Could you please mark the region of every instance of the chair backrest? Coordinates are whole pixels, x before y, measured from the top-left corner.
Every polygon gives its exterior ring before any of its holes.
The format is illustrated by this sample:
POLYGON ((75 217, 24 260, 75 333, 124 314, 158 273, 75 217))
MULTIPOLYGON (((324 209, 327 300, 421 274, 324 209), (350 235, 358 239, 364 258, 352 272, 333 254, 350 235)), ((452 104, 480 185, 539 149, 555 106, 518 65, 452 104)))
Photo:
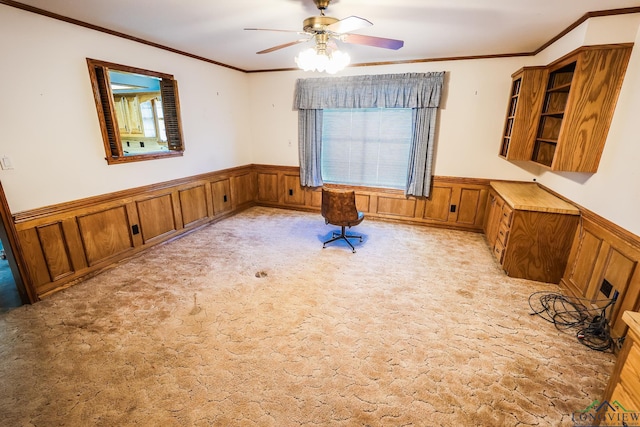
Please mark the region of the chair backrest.
POLYGON ((322 188, 322 199, 321 214, 328 223, 336 225, 346 225, 359 219, 359 215, 355 202, 355 192, 352 190, 344 190, 330 189, 322 188))

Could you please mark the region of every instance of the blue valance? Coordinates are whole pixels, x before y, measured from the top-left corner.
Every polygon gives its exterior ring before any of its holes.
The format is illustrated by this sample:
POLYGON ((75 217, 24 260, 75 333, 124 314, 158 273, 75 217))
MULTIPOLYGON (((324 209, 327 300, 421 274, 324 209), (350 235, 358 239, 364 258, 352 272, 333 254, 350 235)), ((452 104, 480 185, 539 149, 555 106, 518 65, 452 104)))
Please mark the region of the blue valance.
POLYGON ((294 97, 294 110, 340 108, 438 108, 440 102, 444 76, 444 72, 432 72, 428 73, 415 73, 318 78, 297 79, 294 97))

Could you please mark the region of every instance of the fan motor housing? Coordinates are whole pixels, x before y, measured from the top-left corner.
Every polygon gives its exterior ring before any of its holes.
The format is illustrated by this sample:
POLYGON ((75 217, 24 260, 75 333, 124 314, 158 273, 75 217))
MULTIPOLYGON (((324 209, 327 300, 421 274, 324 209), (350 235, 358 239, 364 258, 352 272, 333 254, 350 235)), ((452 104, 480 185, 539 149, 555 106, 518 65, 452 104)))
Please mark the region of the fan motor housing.
POLYGON ((303 22, 303 30, 306 32, 313 32, 324 31, 325 27, 334 23, 339 20, 336 18, 325 16, 315 16, 307 18, 303 22))

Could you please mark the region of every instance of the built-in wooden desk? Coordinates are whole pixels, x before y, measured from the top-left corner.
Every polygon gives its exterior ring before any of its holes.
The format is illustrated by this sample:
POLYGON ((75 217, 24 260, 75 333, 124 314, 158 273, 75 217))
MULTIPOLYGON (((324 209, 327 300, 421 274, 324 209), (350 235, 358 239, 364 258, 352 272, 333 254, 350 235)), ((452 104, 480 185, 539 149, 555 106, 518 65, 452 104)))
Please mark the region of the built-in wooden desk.
POLYGON ((488 243, 501 266, 509 276, 558 284, 563 275, 578 222, 580 213, 578 208, 548 192, 535 183, 513 182, 490 182, 491 190, 488 198, 485 231, 488 243))

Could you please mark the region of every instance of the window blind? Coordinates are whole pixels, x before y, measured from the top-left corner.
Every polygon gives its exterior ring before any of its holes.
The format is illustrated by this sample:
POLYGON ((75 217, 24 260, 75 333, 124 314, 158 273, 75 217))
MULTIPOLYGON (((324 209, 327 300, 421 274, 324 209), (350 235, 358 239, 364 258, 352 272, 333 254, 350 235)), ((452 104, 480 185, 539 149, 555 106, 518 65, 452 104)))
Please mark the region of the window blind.
POLYGON ((322 131, 322 177, 325 182, 402 189, 406 186, 408 162, 413 129, 412 118, 412 110, 408 108, 368 108, 364 109, 324 109, 322 131))

